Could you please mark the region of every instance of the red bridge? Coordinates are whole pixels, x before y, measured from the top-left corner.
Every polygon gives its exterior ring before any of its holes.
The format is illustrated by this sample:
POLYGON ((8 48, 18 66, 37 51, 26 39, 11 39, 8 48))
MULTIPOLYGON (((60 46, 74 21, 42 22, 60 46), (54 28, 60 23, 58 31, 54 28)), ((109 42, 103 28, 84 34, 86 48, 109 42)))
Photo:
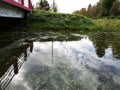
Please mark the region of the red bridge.
POLYGON ((22 18, 26 16, 26 14, 32 11, 32 5, 31 0, 0 0, 0 17, 7 17, 18 18, 22 18))

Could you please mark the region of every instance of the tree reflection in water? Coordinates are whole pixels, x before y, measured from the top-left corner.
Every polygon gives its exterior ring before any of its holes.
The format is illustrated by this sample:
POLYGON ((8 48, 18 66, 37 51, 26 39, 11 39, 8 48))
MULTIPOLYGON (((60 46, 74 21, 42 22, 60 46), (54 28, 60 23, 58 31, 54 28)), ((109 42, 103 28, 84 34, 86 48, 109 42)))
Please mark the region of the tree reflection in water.
POLYGON ((120 46, 120 37, 115 35, 116 34, 112 33, 108 32, 109 33, 105 32, 101 32, 103 33, 99 33, 96 35, 91 37, 92 40, 96 49, 96 53, 98 56, 99 57, 103 57, 105 54, 105 50, 110 47, 111 48, 112 48, 113 57, 116 58, 120 59, 120 48, 119 50, 120 46))
POLYGON ((112 47, 113 55, 115 58, 119 58, 120 60, 120 37, 115 37, 114 41, 112 43, 112 47))

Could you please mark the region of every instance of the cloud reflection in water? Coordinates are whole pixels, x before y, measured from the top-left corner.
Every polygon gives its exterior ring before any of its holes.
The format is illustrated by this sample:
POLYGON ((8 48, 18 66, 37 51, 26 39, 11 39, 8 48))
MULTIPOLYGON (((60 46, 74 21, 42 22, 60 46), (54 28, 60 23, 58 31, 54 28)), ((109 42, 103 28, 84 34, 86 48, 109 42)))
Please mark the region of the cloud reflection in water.
POLYGON ((111 48, 106 49, 104 57, 100 58, 96 55, 95 47, 94 46, 92 42, 93 41, 90 41, 88 37, 86 37, 78 41, 72 41, 64 42, 66 41, 58 42, 60 41, 46 42, 34 42, 34 46, 32 54, 27 58, 27 60, 24 64, 20 70, 18 75, 16 75, 9 86, 8 85, 9 90, 19 90, 114 90, 119 90, 120 88, 120 63, 119 59, 116 59, 112 57, 112 52, 111 48))

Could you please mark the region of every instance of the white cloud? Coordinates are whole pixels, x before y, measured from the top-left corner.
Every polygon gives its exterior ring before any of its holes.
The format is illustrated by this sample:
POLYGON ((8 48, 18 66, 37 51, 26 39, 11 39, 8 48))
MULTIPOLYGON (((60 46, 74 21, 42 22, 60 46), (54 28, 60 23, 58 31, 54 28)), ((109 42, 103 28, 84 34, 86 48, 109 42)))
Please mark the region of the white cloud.
MULTIPOLYGON (((56 4, 57 2, 59 12, 66 13, 70 13, 76 10, 80 10, 81 8, 88 7, 89 4, 93 4, 92 5, 96 4, 99 0, 55 0, 56 4)), ((40 0, 32 0, 32 1, 35 6, 35 3, 39 1, 40 0)), ((52 3, 52 1, 54 0, 47 0, 51 5, 52 3)))

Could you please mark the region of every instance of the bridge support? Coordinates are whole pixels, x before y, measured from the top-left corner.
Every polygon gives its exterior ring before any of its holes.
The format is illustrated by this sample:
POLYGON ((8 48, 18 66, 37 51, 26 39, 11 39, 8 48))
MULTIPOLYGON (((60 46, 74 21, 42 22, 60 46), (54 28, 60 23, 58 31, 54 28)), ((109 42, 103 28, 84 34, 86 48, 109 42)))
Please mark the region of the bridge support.
POLYGON ((4 17, 0 17, 0 32, 3 31, 16 30, 20 30, 25 27, 26 27, 26 19, 22 18, 10 18, 4 17))
POLYGON ((0 32, 2 28, 6 28, 8 29, 13 28, 17 28, 21 27, 19 28, 26 26, 26 19, 28 15, 32 10, 31 5, 31 0, 0 0, 0 32))

